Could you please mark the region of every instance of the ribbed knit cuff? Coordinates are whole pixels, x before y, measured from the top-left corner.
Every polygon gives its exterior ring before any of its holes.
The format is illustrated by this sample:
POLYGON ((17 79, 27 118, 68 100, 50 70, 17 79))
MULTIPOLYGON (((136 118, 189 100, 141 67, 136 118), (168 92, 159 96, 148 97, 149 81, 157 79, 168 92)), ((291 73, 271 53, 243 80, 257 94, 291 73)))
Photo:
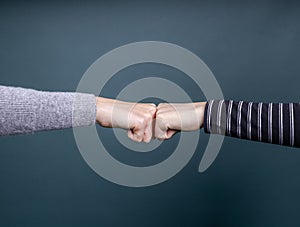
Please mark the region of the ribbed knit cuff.
POLYGON ((72 114, 72 127, 86 126, 90 125, 95 124, 96 116, 96 98, 94 95, 81 93, 75 93, 72 114))

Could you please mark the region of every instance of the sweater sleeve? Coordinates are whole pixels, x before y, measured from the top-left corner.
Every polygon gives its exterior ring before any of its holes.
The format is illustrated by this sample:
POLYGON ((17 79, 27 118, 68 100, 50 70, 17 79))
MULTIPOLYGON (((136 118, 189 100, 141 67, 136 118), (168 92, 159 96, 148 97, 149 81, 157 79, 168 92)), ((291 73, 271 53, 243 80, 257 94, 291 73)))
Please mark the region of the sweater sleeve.
POLYGON ((250 102, 227 100, 209 100, 205 106, 204 121, 204 130, 206 133, 221 134, 228 136, 257 141, 296 147, 300 147, 300 103, 274 103, 250 102))
POLYGON ((37 131, 62 129, 66 128, 91 125, 95 123, 96 113, 96 99, 94 95, 90 94, 67 92, 48 92, 22 88, 18 87, 0 86, 0 136, 6 135, 32 133, 37 131))

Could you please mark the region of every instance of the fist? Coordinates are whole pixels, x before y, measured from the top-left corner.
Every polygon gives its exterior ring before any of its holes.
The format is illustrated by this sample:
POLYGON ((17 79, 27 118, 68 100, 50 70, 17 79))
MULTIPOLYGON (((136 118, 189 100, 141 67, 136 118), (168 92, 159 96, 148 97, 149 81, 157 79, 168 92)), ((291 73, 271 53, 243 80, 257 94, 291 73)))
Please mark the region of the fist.
POLYGON ((156 110, 156 105, 151 103, 136 103, 126 102, 98 97, 97 100, 97 109, 96 120, 101 126, 108 127, 114 127, 126 129, 128 132, 128 137, 133 140, 137 142, 144 142, 149 143, 153 136, 153 132, 152 128, 153 124, 153 120, 155 116, 156 110))
POLYGON ((155 137, 161 140, 169 139, 178 131, 191 131, 200 129, 203 125, 204 117, 205 102, 196 102, 194 103, 183 103, 185 104, 178 103, 174 104, 170 103, 162 103, 158 105, 156 114, 155 129, 155 137))

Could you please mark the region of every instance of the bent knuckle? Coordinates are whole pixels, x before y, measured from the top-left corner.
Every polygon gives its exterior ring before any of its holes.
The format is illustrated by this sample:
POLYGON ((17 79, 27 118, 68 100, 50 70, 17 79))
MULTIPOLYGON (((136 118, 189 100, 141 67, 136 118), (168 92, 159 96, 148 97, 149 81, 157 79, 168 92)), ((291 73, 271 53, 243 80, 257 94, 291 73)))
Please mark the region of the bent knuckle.
POLYGON ((144 119, 146 122, 147 122, 151 120, 152 120, 153 116, 152 113, 147 112, 146 114, 145 112, 144 119))
POLYGON ((163 107, 164 105, 164 103, 158 103, 160 104, 156 107, 159 109, 163 107))

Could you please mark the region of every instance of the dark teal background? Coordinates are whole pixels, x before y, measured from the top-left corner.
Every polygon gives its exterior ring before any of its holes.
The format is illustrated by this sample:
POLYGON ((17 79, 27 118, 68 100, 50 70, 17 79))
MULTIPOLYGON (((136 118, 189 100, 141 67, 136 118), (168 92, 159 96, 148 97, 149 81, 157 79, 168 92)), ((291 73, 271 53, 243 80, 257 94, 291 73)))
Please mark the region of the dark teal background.
MULTIPOLYGON (((129 1, 21 2, 0 2, 0 84, 54 91, 74 91, 85 70, 100 56, 118 46, 137 41, 153 40, 170 42, 188 49, 198 55, 213 71, 222 89, 226 99, 272 102, 299 102, 300 66, 299 62, 300 56, 300 4, 295 1, 129 1)), ((88 167, 78 151, 71 129, 38 133, 31 135, 0 137, 0 226, 300 226, 300 149, 226 138, 219 155, 211 167, 202 174, 196 172, 208 138, 202 131, 198 147, 192 159, 182 171, 167 182, 147 188, 129 188, 113 184, 101 178, 88 167)), ((185 88, 194 100, 204 100, 201 91, 181 73, 168 67, 152 64, 147 64, 130 67, 117 74, 106 86, 101 95, 113 97, 128 83, 143 77, 156 75, 171 79, 185 88)), ((114 139, 111 129, 99 128, 99 132, 115 157, 133 165, 147 165, 167 158, 178 141, 179 135, 164 144, 160 150, 144 155, 126 150, 114 139)))

